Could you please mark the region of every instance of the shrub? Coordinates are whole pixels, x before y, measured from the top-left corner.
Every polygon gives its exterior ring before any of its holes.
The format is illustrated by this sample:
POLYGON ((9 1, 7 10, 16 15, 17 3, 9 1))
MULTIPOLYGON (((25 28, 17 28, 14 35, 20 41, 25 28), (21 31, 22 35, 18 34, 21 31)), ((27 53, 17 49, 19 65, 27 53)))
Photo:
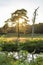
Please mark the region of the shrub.
POLYGON ((8 51, 8 52, 10 51, 14 52, 12 51, 17 51, 17 52, 21 50, 25 50, 31 53, 32 52, 35 50, 35 53, 38 53, 43 52, 43 40, 29 40, 25 42, 16 42, 12 41, 10 42, 4 41, 0 41, 0 52, 1 50, 4 51, 8 51))

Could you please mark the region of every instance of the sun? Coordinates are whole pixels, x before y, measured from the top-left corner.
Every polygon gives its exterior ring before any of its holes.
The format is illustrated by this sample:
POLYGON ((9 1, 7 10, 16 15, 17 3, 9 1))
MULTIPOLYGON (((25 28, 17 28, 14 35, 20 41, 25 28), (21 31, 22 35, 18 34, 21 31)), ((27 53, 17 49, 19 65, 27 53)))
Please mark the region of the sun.
POLYGON ((24 22, 24 19, 21 19, 20 17, 19 22, 20 24, 24 22))

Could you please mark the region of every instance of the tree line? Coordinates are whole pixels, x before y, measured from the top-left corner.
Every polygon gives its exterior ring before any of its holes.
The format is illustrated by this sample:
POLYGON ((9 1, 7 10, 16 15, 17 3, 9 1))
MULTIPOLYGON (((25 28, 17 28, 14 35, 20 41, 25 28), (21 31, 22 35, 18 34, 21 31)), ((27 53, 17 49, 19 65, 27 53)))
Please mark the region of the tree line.
MULTIPOLYGON (((9 27, 8 24, 6 24, 1 28, 0 29, 0 34, 13 33, 17 33, 17 27, 16 26, 12 27, 9 27)), ((26 27, 22 27, 22 25, 19 29, 19 33, 25 34, 29 34, 32 33, 32 25, 28 25, 30 24, 26 25, 26 27)), ((35 24, 34 27, 34 33, 39 34, 43 34, 43 23, 38 23, 40 24, 35 24)))
POLYGON ((18 37, 19 35, 19 33, 28 34, 32 33, 32 38, 34 35, 34 33, 38 34, 40 34, 38 33, 43 34, 43 23, 35 24, 36 17, 37 13, 37 11, 39 7, 35 9, 32 21, 33 24, 31 25, 28 24, 29 20, 30 21, 28 16, 27 15, 27 10, 23 9, 17 10, 11 14, 11 17, 5 21, 5 25, 1 28, 0 29, 0 34, 2 34, 5 33, 3 34, 8 33, 18 33, 18 37), (10 25, 7 24, 12 23, 11 26, 10 28, 10 25), (20 24, 20 22, 21 22, 21 23, 20 24))

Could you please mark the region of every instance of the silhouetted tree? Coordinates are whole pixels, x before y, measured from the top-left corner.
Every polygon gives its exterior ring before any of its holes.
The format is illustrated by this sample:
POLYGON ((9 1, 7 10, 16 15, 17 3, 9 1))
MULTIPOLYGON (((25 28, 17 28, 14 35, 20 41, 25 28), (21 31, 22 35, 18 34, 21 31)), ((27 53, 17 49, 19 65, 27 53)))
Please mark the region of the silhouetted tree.
POLYGON ((20 9, 22 10, 17 10, 13 13, 12 13, 11 17, 11 21, 15 22, 17 24, 18 36, 19 38, 19 24, 20 20, 19 22, 20 19, 24 19, 23 23, 24 25, 28 22, 27 11, 24 9, 20 9))

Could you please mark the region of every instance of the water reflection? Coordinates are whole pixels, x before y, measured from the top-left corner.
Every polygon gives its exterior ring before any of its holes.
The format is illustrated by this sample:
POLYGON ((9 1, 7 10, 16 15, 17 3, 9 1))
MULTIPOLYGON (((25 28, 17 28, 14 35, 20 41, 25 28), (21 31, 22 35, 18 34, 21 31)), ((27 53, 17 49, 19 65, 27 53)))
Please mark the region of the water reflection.
MULTIPOLYGON (((11 56, 11 54, 13 58, 18 59, 23 58, 21 54, 20 53, 18 57, 18 52, 8 52, 8 56, 11 56)), ((26 57, 27 57, 26 60, 30 62, 32 59, 32 54, 28 53, 26 57)), ((43 57, 43 53, 39 54, 34 54, 33 56, 35 60, 37 57, 43 57)), ((3 55, 7 54, 4 52, 0 52, 0 54, 5 54, 3 55)))

